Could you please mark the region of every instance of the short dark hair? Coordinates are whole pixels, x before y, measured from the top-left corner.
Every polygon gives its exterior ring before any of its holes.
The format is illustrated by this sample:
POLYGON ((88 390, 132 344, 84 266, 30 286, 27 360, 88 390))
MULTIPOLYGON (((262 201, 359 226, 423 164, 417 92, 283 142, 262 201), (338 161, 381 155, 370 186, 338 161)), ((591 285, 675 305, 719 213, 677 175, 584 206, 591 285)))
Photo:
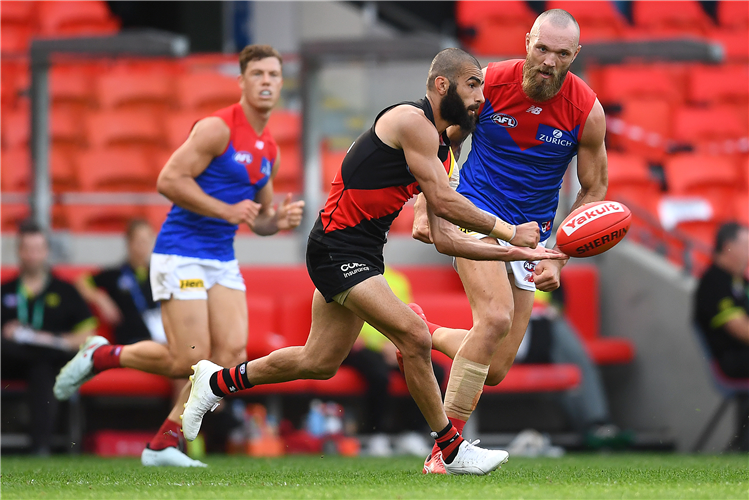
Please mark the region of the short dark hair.
POLYGON ((35 220, 31 219, 26 219, 19 224, 18 229, 19 236, 23 236, 33 234, 44 234, 44 233, 41 227, 35 220))
POLYGON ((716 235, 714 251, 716 254, 722 252, 725 247, 726 243, 731 242, 736 240, 740 231, 748 229, 747 227, 734 221, 733 221, 722 224, 719 228, 716 235))
POLYGON ((139 228, 144 226, 150 228, 152 227, 149 222, 144 219, 140 218, 136 218, 129 220, 126 229, 126 237, 129 242, 135 233, 139 228))
POLYGON ((249 62, 266 58, 271 57, 277 58, 282 66, 283 62, 282 57, 276 49, 269 45, 254 44, 246 46, 240 53, 239 56, 240 71, 243 75, 249 62))
POLYGON ((481 65, 475 57, 468 53, 458 48, 448 48, 439 52, 432 61, 430 66, 427 84, 427 89, 434 89, 434 84, 435 80, 438 76, 442 76, 448 79, 451 84, 454 84, 466 64, 473 64, 481 71, 481 65))

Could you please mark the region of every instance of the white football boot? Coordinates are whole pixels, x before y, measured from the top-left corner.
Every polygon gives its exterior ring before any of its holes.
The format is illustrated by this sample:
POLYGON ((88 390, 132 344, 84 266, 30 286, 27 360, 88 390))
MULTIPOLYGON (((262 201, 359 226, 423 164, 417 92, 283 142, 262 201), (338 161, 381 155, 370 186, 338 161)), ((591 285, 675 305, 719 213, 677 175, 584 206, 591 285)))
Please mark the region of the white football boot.
POLYGON ((84 383, 94 376, 93 369, 93 352, 101 346, 109 344, 108 340, 100 336, 90 336, 79 349, 78 353, 63 367, 57 376, 53 391, 56 398, 61 401, 68 400, 79 388, 84 383))
POLYGON ((141 460, 143 466, 163 466, 186 467, 208 467, 205 463, 192 459, 176 447, 168 447, 158 451, 145 448, 142 453, 141 460))
MULTIPOLYGON (((459 445, 458 453, 451 463, 444 463, 445 471, 449 474, 457 475, 461 474, 478 475, 485 475, 500 467, 500 465, 507 462, 509 457, 509 453, 503 450, 489 450, 478 447, 466 440, 459 445)), ((479 439, 473 442, 478 443, 479 439)))
POLYGON ((203 360, 192 366, 194 374, 189 377, 192 384, 188 401, 185 404, 185 409, 183 413, 180 417, 182 421, 182 431, 184 436, 187 441, 191 441, 195 440, 199 432, 203 417, 208 411, 213 411, 219 406, 220 402, 223 398, 215 395, 210 386, 210 379, 213 374, 223 369, 222 367, 207 360, 203 360))

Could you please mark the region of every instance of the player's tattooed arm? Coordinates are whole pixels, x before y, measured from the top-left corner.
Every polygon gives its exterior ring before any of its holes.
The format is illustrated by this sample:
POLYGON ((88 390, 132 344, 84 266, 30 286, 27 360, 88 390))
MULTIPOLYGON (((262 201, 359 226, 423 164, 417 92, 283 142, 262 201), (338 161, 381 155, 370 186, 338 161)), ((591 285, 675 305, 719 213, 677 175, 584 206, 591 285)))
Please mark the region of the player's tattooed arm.
POLYGON ((175 204, 200 215, 224 219, 233 224, 248 223, 257 215, 260 205, 251 200, 244 200, 232 206, 205 193, 195 180, 207 167, 213 159, 225 151, 230 139, 230 130, 224 121, 217 117, 208 117, 198 122, 191 132, 187 140, 173 153, 162 170, 157 181, 157 190, 175 204))
POLYGON ((280 151, 276 157, 270 178, 265 186, 257 193, 255 201, 260 204, 261 208, 250 227, 255 233, 262 236, 266 236, 274 234, 281 230, 286 230, 296 228, 301 222, 303 213, 304 201, 292 201, 292 194, 288 193, 280 207, 276 208, 273 203, 274 192, 273 187, 273 181, 280 167, 280 151))

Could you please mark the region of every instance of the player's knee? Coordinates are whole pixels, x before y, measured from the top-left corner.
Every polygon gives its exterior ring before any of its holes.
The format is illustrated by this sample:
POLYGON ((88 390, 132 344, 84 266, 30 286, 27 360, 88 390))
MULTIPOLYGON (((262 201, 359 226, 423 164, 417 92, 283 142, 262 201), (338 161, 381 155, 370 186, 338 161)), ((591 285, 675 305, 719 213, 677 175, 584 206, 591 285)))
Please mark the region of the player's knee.
POLYGON ((488 335, 493 342, 498 342, 505 338, 509 332, 513 319, 513 310, 509 310, 500 308, 495 308, 486 312, 481 319, 485 326, 485 329, 488 335))
POLYGON ((432 339, 426 326, 421 320, 405 337, 402 342, 401 350, 403 357, 412 357, 424 359, 429 359, 432 347, 432 339))

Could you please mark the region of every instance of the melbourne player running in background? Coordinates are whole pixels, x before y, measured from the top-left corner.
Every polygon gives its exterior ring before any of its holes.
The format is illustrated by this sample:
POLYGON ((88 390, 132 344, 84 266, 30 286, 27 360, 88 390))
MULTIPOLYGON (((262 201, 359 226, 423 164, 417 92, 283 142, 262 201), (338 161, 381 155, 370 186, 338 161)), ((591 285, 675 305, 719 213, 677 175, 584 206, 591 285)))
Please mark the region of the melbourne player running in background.
MULTIPOLYGON (((108 368, 127 367, 176 378, 187 377, 198 360, 209 358, 222 365, 231 366, 245 359, 248 327, 245 287, 233 249, 234 238, 239 224, 246 224, 257 234, 265 236, 297 227, 301 220, 304 201, 292 202, 290 194, 277 210, 273 205, 273 180, 280 166, 277 146, 266 127, 271 111, 278 100, 282 85, 282 58, 274 48, 266 45, 250 45, 239 54, 241 98, 239 102, 197 122, 186 141, 170 158, 160 174, 157 185, 159 192, 175 203, 157 238, 151 261, 150 276, 154 300, 160 300, 167 345, 146 341, 124 346, 110 344, 102 337, 91 337, 71 362, 58 375, 55 391, 57 399, 67 399, 90 377, 108 368)), ((174 408, 142 454, 143 466, 206 466, 189 458, 180 449, 183 439, 179 417, 189 394, 189 383, 181 393, 174 408)))
MULTIPOLYGON (((478 207, 516 225, 536 220, 541 230, 540 244, 544 245, 551 233, 563 177, 572 158, 577 154, 577 173, 581 187, 571 211, 586 203, 603 200, 607 190, 607 161, 604 143, 605 115, 595 93, 579 78, 568 70, 580 50, 578 24, 567 11, 555 9, 540 14, 526 38, 527 59, 492 63, 483 69, 485 98, 472 139, 472 149, 461 171, 457 190, 478 207)), ((535 288, 549 292, 559 286, 561 269, 567 260, 550 260, 504 263, 456 258, 456 265, 472 309, 474 321, 471 331, 442 328, 430 323, 434 348, 454 358, 444 403, 447 416, 460 431, 475 408, 485 384, 496 385, 502 381, 512 364, 530 319, 535 288)), ((426 242, 435 241, 435 233, 443 230, 438 226, 429 227, 426 204, 420 195, 415 210, 414 237, 426 242)), ((440 449, 435 447, 424 468, 433 473, 443 473, 440 460, 434 460, 440 449)), ((505 246, 511 243, 470 231, 466 233, 486 242, 505 246)), ((460 143, 468 133, 452 128, 449 133, 454 143, 460 143)))

